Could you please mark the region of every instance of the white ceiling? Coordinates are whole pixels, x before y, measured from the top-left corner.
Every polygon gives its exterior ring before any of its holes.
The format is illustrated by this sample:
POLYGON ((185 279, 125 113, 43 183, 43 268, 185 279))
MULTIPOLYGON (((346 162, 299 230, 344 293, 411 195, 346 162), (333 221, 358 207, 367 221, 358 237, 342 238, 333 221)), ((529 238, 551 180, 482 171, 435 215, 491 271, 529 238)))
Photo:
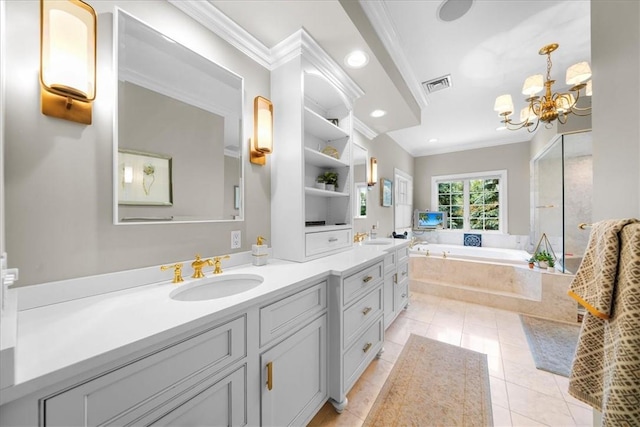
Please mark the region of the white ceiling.
POLYGON ((537 54, 541 46, 559 42, 560 48, 552 54, 554 89, 566 89, 564 74, 567 67, 573 63, 590 60, 590 0, 547 1, 543 0, 474 0, 470 10, 458 20, 447 22, 438 19, 437 12, 443 0, 340 0, 290 0, 286 1, 256 0, 232 1, 208 0, 216 7, 270 49, 302 26, 342 66, 345 54, 356 48, 364 50, 372 56, 370 63, 361 70, 346 70, 366 94, 355 103, 355 116, 376 133, 387 133, 412 155, 417 156, 530 140, 531 136, 527 131, 496 131, 500 119, 492 109, 495 97, 506 92, 512 94, 517 112, 525 104, 521 92, 522 83, 528 75, 546 73, 546 58, 537 54), (419 83, 451 73, 453 87, 426 96, 419 83), (376 107, 388 111, 387 117, 372 119, 369 114, 376 107), (428 141, 437 137, 437 143, 428 141))

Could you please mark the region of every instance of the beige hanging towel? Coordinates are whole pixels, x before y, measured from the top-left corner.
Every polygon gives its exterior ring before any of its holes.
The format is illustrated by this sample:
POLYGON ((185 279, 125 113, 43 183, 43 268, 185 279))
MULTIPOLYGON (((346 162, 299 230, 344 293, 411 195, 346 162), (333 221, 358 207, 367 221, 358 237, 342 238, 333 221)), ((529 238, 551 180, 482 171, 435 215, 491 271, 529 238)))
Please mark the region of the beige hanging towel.
POLYGON ((640 425, 640 224, 639 220, 604 221, 593 225, 588 248, 582 263, 570 287, 569 293, 588 309, 583 321, 570 378, 569 393, 602 412, 604 427, 640 425))
POLYGON ((570 287, 569 295, 575 299, 593 315, 603 319, 609 319, 612 302, 614 286, 618 269, 619 251, 619 233, 626 225, 639 221, 635 219, 623 219, 621 220, 610 220, 598 222, 593 224, 588 244, 582 262, 570 287))

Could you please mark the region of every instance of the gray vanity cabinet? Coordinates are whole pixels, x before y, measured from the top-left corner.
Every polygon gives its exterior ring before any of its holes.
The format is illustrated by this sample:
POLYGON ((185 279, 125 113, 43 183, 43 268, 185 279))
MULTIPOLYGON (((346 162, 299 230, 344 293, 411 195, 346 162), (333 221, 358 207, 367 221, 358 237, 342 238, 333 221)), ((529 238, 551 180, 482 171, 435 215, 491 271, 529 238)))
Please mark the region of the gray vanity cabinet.
POLYGON ((376 355, 381 351, 384 338, 383 309, 383 261, 361 266, 363 267, 342 277, 335 277, 331 283, 331 315, 330 335, 333 339, 330 348, 330 398, 337 412, 341 412, 348 404, 346 395, 376 355))
POLYGON ((408 290, 409 278, 409 248, 406 246, 397 249, 387 254, 384 260, 384 324, 386 330, 402 311, 408 304, 409 288, 408 290))
POLYGON ((48 397, 42 400, 43 426, 58 426, 141 425, 193 425, 194 420, 198 420, 197 424, 245 425, 247 421, 246 392, 246 364, 247 344, 246 337, 247 319, 244 314, 235 319, 200 332, 81 384, 48 397))
POLYGON ((327 305, 327 282, 323 281, 319 283, 260 309, 260 340, 265 350, 260 354, 261 378, 261 424, 268 426, 306 425, 327 399, 327 332, 328 328, 327 305))

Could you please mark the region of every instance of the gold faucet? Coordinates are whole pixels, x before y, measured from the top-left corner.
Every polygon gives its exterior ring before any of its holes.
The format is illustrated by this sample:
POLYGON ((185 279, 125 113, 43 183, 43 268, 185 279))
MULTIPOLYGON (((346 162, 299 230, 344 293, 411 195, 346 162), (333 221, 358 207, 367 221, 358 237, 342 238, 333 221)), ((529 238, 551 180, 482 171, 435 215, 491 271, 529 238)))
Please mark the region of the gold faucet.
POLYGON ((409 244, 409 248, 413 248, 417 242, 417 241, 416 237, 412 237, 410 242, 409 244))
POLYGON ((177 264, 169 265, 164 265, 160 267, 161 271, 164 271, 168 269, 173 268, 174 270, 174 276, 172 282, 173 283, 179 283, 184 281, 181 274, 183 265, 183 263, 175 263, 177 264))
POLYGON ((224 256, 220 256, 214 257, 213 261, 214 269, 213 274, 218 275, 216 274, 220 274, 223 272, 221 268, 221 260, 224 259, 228 259, 230 258, 229 254, 224 256))
POLYGON ((206 260, 201 259, 200 255, 196 253, 195 258, 195 259, 191 264, 193 268, 194 272, 193 273, 192 278, 204 278, 205 276, 203 272, 202 271, 203 267, 207 265, 214 265, 212 260, 210 259, 204 259, 206 260))
POLYGON ((361 242, 363 241, 368 234, 364 232, 363 233, 359 233, 359 232, 354 235, 354 243, 361 242))

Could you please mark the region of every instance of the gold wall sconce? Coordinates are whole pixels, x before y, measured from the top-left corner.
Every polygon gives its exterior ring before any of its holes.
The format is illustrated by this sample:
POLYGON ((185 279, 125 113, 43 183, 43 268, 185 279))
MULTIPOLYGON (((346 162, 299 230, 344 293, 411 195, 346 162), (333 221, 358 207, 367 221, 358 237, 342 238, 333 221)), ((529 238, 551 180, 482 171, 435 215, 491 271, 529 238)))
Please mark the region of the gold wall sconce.
POLYGON ((254 100, 254 135, 251 141, 250 154, 250 162, 255 164, 266 165, 266 154, 272 153, 273 149, 273 106, 270 100, 258 95, 254 100))
POLYGON ((81 0, 41 0, 40 5, 41 12, 40 33, 41 40, 40 63, 41 104, 42 114, 85 124, 92 124, 92 102, 95 98, 96 74, 96 14, 93 8, 81 0))
POLYGON ((371 157, 370 160, 369 177, 368 182, 368 186, 371 187, 375 185, 377 181, 377 160, 375 157, 371 157))

